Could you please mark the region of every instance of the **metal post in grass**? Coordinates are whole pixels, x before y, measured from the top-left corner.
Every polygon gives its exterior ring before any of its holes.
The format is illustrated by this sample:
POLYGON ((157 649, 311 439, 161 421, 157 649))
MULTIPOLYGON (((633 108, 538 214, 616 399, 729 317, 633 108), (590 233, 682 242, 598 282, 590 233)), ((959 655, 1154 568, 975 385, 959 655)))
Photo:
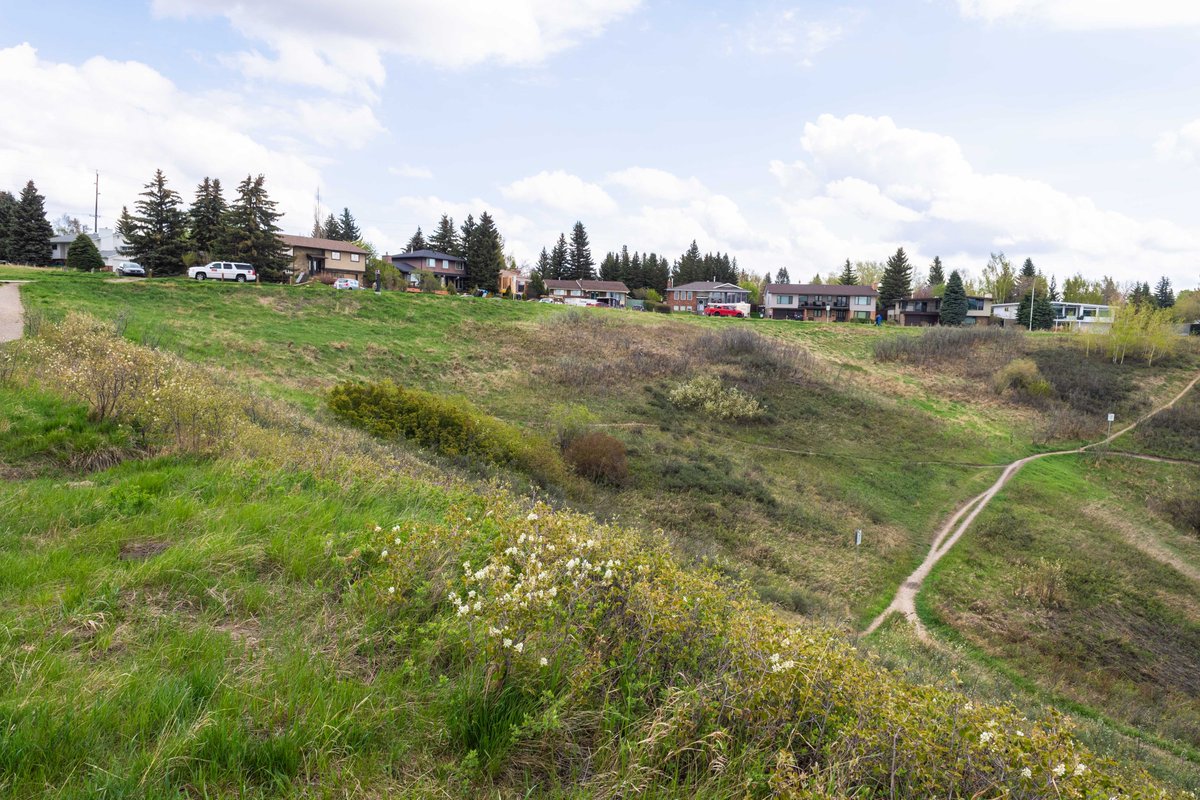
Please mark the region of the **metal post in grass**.
POLYGON ((381 294, 381 270, 377 268, 375 271, 374 290, 377 295, 381 294))

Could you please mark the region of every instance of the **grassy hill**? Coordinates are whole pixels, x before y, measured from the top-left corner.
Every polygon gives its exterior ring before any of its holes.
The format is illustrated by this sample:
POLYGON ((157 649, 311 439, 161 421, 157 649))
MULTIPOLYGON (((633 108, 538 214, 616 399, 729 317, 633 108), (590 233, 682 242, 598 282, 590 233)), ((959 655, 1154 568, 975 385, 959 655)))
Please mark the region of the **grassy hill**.
MULTIPOLYGON (((826 785, 830 797, 887 785, 873 768, 834 768, 864 745, 835 737, 841 750, 793 748, 789 767, 777 761, 782 709, 780 687, 748 685, 736 659, 779 640, 766 616, 746 641, 721 611, 711 618, 655 594, 669 585, 758 619, 754 594, 776 604, 815 641, 848 672, 861 669, 826 626, 852 631, 886 604, 896 585, 923 556, 933 529, 955 505, 994 479, 992 465, 1102 429, 1099 402, 1132 415, 1182 383, 1196 359, 1190 352, 1161 367, 1097 367, 1109 394, 1083 393, 1056 337, 1021 337, 946 355, 876 361, 876 347, 913 332, 865 327, 697 319, 563 309, 503 301, 160 281, 117 284, 94 276, 40 274, 22 292, 35 328, 78 310, 112 321, 128 342, 176 355, 237 412, 237 432, 190 449, 151 443, 137 426, 89 421, 85 408, 22 382, 6 386, 5 483, 0 501, 0 569, 6 578, 1 657, 21 678, 0 701, 11 732, 0 740, 0 789, 171 796, 189 785, 213 793, 386 791, 565 795, 626 792, 636 785, 667 797, 687 786, 708 797, 826 785), (459 577, 448 565, 501 557, 526 513, 482 484, 497 476, 551 503, 558 536, 593 525, 566 510, 584 511, 634 533, 600 532, 630 559, 668 550, 694 571, 646 561, 665 582, 625 586, 670 619, 688 620, 696 648, 656 650, 657 666, 636 660, 592 599, 578 638, 555 644, 555 674, 588 676, 580 686, 551 681, 461 629, 445 594, 459 577), (576 480, 536 487, 522 474, 371 439, 336 422, 324 408, 328 390, 342 380, 382 380, 468 398, 478 409, 549 441, 571 420, 618 437, 629 450, 630 480, 616 488, 576 480), (669 397, 679 383, 710 374, 760 400, 766 413, 739 424, 679 410, 669 397), (1051 398, 994 393, 988 370, 1027 357, 1059 382, 1051 398), (418 580, 374 559, 394 524, 437 556, 418 580), (758 739, 708 692, 733 687, 767 694, 770 724, 758 739), (635 745, 664 723, 712 706, 692 734, 656 752, 635 745), (403 578, 411 584, 400 607, 380 593, 403 578), (489 511, 508 520, 496 529, 471 527, 489 511), (550 764, 564 747, 569 764, 550 764)), ((1186 467, 1148 463, 1132 471, 1089 461, 1019 478, 935 577, 927 606, 979 654, 953 660, 964 675, 995 658, 1001 676, 979 681, 975 701, 1002 697, 1041 717, 1062 698, 1106 708, 1114 724, 1082 718, 1084 739, 1179 786, 1195 786, 1185 758, 1136 752, 1137 734, 1193 747, 1188 713, 1158 714, 1195 700, 1187 681, 1161 684, 1186 662, 1186 642, 1198 619, 1181 579, 1143 549, 1116 551, 1121 526, 1100 527, 1114 563, 1077 576, 1096 517, 1154 529, 1183 564, 1197 564, 1179 517, 1160 509, 1137 515, 1144 493, 1167 481, 1187 496, 1186 467), (1037 601, 1042 561, 1067 573, 1061 606, 1037 601), (1091 659, 1143 647, 1102 681, 1091 659), (1160 627, 1132 644, 1109 635, 1150 618, 1160 627), (1128 585, 1137 589, 1102 625, 1091 622, 1128 585), (1060 540, 1052 521, 1067 516, 1072 539, 1060 540), (1004 528, 1010 501, 1025 524, 1004 528)), ((821 684, 819 670, 797 684, 840 696, 844 714, 901 717, 929 704, 951 708, 880 672, 891 712, 842 685, 821 684)), ((936 657, 889 630, 872 644, 889 663, 953 690, 936 657)), ((922 749, 914 732, 901 794, 918 797, 923 773, 950 751, 922 749)), ((931 741, 963 732, 948 720, 929 726, 931 741)), ((1003 770, 977 779, 998 787, 1019 776, 1003 770)), ((1055 765, 1030 763, 1031 772, 1052 779, 1055 765)), ((533 624, 529 644, 556 635, 533 624)))

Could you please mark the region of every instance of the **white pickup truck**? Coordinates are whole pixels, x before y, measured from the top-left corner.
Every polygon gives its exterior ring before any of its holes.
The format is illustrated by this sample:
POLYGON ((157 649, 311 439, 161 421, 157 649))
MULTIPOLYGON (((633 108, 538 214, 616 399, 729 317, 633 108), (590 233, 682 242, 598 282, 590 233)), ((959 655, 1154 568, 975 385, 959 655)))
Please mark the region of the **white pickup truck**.
POLYGON ((205 265, 189 268, 187 272, 188 277, 203 281, 207 279, 224 280, 233 280, 239 282, 253 282, 257 280, 256 272, 251 264, 238 262, 211 262, 205 265))

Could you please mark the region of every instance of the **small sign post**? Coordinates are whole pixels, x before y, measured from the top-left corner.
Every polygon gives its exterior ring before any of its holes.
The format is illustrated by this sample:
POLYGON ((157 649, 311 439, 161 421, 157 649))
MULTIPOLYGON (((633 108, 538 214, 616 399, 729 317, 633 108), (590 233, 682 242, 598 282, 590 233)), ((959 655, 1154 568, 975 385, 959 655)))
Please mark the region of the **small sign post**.
POLYGON ((1112 424, 1115 419, 1115 414, 1111 412, 1107 414, 1108 432, 1108 436, 1111 437, 1111 432, 1112 424))
POLYGON ((381 293, 381 269, 375 269, 374 291, 377 295, 381 293))
POLYGON ((855 546, 857 547, 861 546, 863 532, 860 528, 855 531, 855 546))

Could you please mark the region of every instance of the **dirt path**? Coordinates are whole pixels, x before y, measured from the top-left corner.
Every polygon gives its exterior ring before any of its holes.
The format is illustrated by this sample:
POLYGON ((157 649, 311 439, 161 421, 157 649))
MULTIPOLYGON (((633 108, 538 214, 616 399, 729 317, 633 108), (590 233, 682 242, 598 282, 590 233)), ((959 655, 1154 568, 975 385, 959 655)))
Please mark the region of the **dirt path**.
POLYGON ((923 641, 928 641, 928 635, 918 617, 915 606, 916 596, 935 565, 945 556, 971 525, 982 510, 1021 468, 1032 461, 1055 456, 1082 453, 1112 442, 1152 416, 1171 407, 1200 381, 1199 373, 1173 398, 1099 441, 1074 449, 1041 453, 1018 459, 1007 466, 992 486, 963 505, 955 513, 935 534, 928 554, 922 563, 901 585, 889 606, 875 618, 862 634, 872 634, 892 613, 900 613, 912 624, 923 641))
POLYGON ((1097 523, 1112 526, 1119 530, 1125 540, 1143 553, 1160 562, 1169 566, 1194 581, 1200 583, 1200 568, 1186 561, 1170 549, 1151 531, 1128 520, 1121 514, 1098 503, 1094 503, 1084 507, 1083 513, 1097 523))
POLYGON ((0 342, 18 339, 23 335, 23 311, 19 293, 20 287, 17 283, 0 283, 0 342))

